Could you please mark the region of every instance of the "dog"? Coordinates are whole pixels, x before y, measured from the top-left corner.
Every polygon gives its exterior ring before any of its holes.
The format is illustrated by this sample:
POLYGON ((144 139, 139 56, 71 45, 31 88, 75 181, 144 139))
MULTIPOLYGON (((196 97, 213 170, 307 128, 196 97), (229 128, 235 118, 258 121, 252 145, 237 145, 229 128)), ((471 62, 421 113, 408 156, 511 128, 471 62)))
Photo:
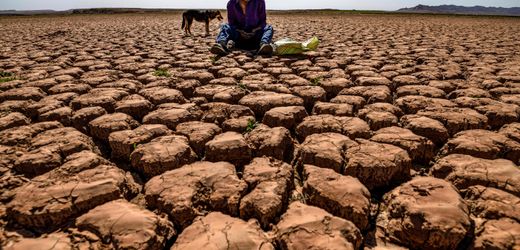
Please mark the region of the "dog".
POLYGON ((205 26, 206 36, 208 36, 210 31, 209 30, 209 23, 215 18, 222 22, 223 18, 219 10, 208 10, 204 11, 196 10, 188 10, 183 13, 182 17, 183 19, 181 28, 185 30, 185 35, 192 35, 191 31, 191 27, 194 20, 205 23, 205 26))

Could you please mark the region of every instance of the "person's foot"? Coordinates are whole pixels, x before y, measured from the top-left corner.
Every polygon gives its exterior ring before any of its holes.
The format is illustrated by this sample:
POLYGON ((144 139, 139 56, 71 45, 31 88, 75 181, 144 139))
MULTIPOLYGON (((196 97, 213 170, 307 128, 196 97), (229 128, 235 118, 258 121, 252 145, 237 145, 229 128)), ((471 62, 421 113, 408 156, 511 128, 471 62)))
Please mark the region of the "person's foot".
POLYGON ((223 44, 219 43, 216 43, 211 47, 210 52, 212 53, 220 56, 224 56, 228 54, 228 52, 223 44))
POLYGON ((260 46, 259 50, 258 50, 257 54, 262 55, 272 55, 273 51, 273 46, 270 44, 262 43, 260 46))
POLYGON ((235 42, 233 40, 229 40, 227 44, 227 46, 226 46, 228 51, 231 51, 235 49, 235 42))

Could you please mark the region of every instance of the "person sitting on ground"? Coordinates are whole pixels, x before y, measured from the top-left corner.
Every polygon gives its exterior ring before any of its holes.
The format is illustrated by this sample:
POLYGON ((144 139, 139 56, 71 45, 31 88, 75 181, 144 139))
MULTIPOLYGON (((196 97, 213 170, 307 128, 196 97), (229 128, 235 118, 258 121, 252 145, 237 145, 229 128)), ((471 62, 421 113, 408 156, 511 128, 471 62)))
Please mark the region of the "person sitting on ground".
POLYGON ((215 44, 211 47, 210 51, 214 54, 223 56, 229 54, 228 45, 230 41, 230 47, 234 47, 246 50, 257 50, 257 53, 263 55, 272 55, 273 49, 271 43, 274 31, 271 25, 266 24, 266 9, 264 0, 230 0, 227 5, 228 19, 228 24, 223 25, 217 38, 215 44))

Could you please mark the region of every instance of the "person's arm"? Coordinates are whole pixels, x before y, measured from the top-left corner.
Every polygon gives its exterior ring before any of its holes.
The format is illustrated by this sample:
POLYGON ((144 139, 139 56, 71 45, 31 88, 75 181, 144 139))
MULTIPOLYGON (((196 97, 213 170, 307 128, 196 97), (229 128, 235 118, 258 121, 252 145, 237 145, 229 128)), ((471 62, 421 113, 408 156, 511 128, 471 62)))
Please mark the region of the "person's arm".
POLYGON ((259 22, 259 27, 257 28, 263 29, 266 25, 266 8, 265 1, 263 0, 259 0, 258 12, 259 22))
POLYGON ((233 2, 232 0, 228 2, 227 7, 228 20, 228 24, 233 27, 237 27, 238 23, 236 15, 236 9, 235 11, 234 0, 233 2))

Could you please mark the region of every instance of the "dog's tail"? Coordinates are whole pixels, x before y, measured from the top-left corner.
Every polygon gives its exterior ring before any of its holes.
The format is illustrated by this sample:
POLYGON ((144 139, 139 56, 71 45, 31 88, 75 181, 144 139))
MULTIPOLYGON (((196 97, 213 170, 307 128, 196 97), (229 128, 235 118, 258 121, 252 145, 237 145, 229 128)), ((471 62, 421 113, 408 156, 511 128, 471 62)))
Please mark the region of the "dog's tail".
POLYGON ((183 16, 181 29, 184 29, 186 25, 186 20, 187 16, 186 18, 186 13, 183 13, 183 16))

